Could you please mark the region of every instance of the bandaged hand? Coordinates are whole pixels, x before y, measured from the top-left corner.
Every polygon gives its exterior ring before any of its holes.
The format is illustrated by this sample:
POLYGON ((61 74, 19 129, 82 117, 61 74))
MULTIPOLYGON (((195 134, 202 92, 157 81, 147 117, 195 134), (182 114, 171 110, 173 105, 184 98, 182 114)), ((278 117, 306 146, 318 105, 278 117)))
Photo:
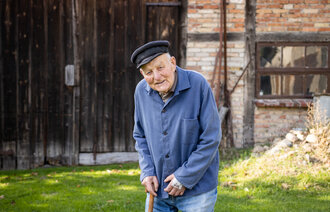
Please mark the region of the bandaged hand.
POLYGON ((170 182, 168 186, 164 189, 164 191, 168 192, 169 195, 174 196, 181 196, 183 195, 185 191, 185 187, 175 178, 174 174, 169 175, 164 181, 165 182, 170 182))

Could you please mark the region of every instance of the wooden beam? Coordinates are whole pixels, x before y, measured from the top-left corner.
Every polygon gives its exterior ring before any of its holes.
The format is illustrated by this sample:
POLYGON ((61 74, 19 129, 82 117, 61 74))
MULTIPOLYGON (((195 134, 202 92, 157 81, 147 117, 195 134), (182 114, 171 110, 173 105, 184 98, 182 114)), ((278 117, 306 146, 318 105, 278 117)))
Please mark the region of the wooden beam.
POLYGON ((102 165, 119 163, 136 162, 138 161, 138 153, 136 152, 114 152, 112 153, 96 153, 95 158, 93 153, 80 153, 79 156, 79 165, 102 165))
POLYGON ((269 33, 257 33, 256 36, 256 42, 290 42, 294 41, 299 42, 329 42, 330 40, 330 33, 321 33, 315 32, 317 33, 311 32, 273 32, 269 33))
MULTIPOLYGON (((243 136, 242 147, 248 147, 254 145, 254 110, 255 104, 254 106, 255 90, 255 68, 254 61, 249 66, 247 73, 245 75, 244 80, 243 105, 244 103, 243 120, 243 136)), ((255 60, 255 42, 256 30, 255 32, 256 26, 255 22, 256 12, 256 0, 247 0, 245 7, 245 30, 246 34, 245 39, 245 55, 246 61, 252 60, 253 61, 255 60)))
MULTIPOLYGON (((188 40, 191 41, 208 42, 219 42, 219 33, 189 33, 188 36, 188 40)), ((243 41, 244 39, 244 33, 231 32, 227 32, 226 34, 227 38, 227 41, 243 41)))

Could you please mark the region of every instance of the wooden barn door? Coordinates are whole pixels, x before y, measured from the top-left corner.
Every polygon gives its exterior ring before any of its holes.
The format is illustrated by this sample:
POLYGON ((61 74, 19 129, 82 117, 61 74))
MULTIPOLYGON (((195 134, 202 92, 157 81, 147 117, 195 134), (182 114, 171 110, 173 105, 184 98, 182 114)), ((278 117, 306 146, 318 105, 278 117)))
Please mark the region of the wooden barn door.
POLYGON ((141 78, 138 72, 130 61, 130 55, 136 46, 144 40, 141 34, 142 25, 141 6, 142 2, 139 0, 123 0, 119 1, 99 0, 92 1, 77 1, 77 18, 79 35, 78 39, 78 48, 80 63, 80 145, 79 153, 95 153, 118 152, 130 152, 134 151, 134 143, 132 137, 133 116, 134 104, 133 96, 136 85, 141 78))
POLYGON ((26 169, 44 165, 48 163, 53 164, 69 164, 72 159, 72 88, 65 85, 64 80, 64 71, 66 64, 73 64, 72 37, 72 18, 71 1, 59 0, 25 0, 21 1, 4 0, 0 2, 0 109, 0 169, 26 169))
POLYGON ((172 53, 180 60, 180 1, 122 0, 25 0, 20 1, 2 0, 0 4, 0 157, 0 169, 27 169, 47 164, 56 165, 69 165, 78 164, 81 155, 87 153, 96 160, 97 154, 119 152, 134 152, 134 141, 132 136, 134 107, 134 94, 135 86, 142 78, 130 60, 130 55, 137 47, 150 40, 167 39, 173 44, 172 53))
POLYGON ((181 21, 180 19, 182 10, 182 6, 180 1, 176 1, 168 2, 162 1, 156 2, 146 2, 146 27, 145 29, 146 41, 159 40, 167 40, 171 42, 170 54, 176 57, 178 63, 180 63, 182 57, 180 47, 181 49, 181 41, 182 37, 181 34, 181 21))

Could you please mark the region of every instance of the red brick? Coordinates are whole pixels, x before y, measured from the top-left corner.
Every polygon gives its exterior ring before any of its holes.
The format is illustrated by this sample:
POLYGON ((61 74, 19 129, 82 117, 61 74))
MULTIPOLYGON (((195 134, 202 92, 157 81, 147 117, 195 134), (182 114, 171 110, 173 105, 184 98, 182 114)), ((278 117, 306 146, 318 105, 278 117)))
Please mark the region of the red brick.
POLYGON ((290 1, 288 0, 273 0, 273 1, 270 2, 273 3, 271 2, 276 3, 286 4, 290 1))
POLYGON ((309 8, 310 6, 311 5, 303 4, 296 4, 295 3, 294 8, 309 8))
POLYGON ((204 5, 203 8, 206 9, 219 9, 219 5, 204 5))
POLYGON ((314 23, 303 23, 303 25, 302 23, 303 27, 314 27, 314 23))
POLYGON ((328 28, 319 28, 318 31, 321 32, 330 32, 330 27, 328 28))
POLYGON ((307 28, 303 27, 302 31, 307 32, 316 32, 319 30, 316 28, 309 28, 305 27, 307 28))
POLYGON ((316 9, 321 9, 325 8, 325 5, 319 4, 317 5, 311 5, 310 9, 311 8, 316 9))
POLYGON ((235 27, 244 27, 245 26, 244 23, 237 23, 236 22, 235 27))
POLYGON ((289 0, 288 3, 296 3, 294 4, 304 3, 305 0, 289 0))
POLYGON ((286 30, 289 31, 300 31, 303 29, 300 27, 296 28, 298 27, 293 28, 295 27, 290 27, 286 30))
POLYGON ((188 13, 191 13, 189 14, 193 13, 197 13, 197 10, 195 9, 188 9, 188 13))
POLYGON ((319 0, 305 0, 305 3, 310 4, 318 4, 319 2, 319 0))
POLYGON ((235 18, 228 20, 228 22, 244 22, 244 19, 242 18, 235 18))
POLYGON ((244 10, 231 9, 227 11, 229 12, 227 13, 244 13, 244 10))

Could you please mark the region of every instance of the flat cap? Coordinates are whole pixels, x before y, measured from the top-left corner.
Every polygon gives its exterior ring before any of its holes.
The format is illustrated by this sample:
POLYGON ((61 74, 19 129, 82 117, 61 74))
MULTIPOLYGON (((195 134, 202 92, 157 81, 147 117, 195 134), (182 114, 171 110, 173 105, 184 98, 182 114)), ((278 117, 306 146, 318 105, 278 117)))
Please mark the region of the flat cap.
POLYGON ((131 62, 135 64, 138 70, 142 65, 144 65, 146 64, 155 58, 165 53, 167 53, 169 52, 169 48, 168 50, 170 44, 169 41, 165 40, 160 40, 156 41, 152 41, 145 44, 141 46, 134 51, 131 56, 131 62))

